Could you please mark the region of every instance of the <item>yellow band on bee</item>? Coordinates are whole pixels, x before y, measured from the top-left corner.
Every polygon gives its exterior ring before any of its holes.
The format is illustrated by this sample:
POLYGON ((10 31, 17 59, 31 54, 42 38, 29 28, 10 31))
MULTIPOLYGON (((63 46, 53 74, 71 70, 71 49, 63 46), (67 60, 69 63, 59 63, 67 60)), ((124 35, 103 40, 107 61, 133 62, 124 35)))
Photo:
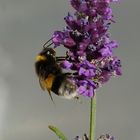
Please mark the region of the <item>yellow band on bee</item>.
POLYGON ((36 62, 40 61, 44 60, 42 61, 46 60, 46 57, 42 55, 37 55, 36 58, 36 62))

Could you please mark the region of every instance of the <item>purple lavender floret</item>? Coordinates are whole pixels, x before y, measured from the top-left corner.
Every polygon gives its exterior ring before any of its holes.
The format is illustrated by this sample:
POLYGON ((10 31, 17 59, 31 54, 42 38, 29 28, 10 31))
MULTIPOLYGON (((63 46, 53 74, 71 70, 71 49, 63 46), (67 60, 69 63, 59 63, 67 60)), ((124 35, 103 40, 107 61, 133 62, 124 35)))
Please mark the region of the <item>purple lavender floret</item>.
MULTIPOLYGON (((103 134, 98 138, 96 139, 98 140, 115 140, 115 138, 109 134, 103 134)), ((83 137, 77 136, 76 136, 74 140, 89 140, 88 136, 87 136, 85 133, 83 137)))
POLYGON ((97 140, 115 140, 114 137, 108 134, 104 134, 100 136, 97 140))
POLYGON ((121 63, 119 59, 114 54, 114 49, 118 48, 118 43, 110 38, 110 36, 108 32, 110 25, 114 22, 113 17, 113 13, 109 3, 113 2, 117 2, 119 0, 70 0, 70 2, 75 11, 73 15, 69 13, 64 19, 66 23, 66 26, 63 31, 55 31, 52 37, 52 41, 55 47, 62 45, 67 49, 66 55, 66 59, 60 63, 62 68, 67 70, 71 70, 71 73, 74 73, 72 77, 76 84, 79 95, 85 95, 83 96, 93 97, 96 89, 102 84, 106 82, 113 76, 120 75, 122 74, 121 69, 121 63))
POLYGON ((94 92, 96 86, 95 85, 93 81, 92 80, 88 80, 84 79, 86 80, 79 80, 77 84, 78 86, 78 93, 81 95, 89 97, 93 97, 95 93, 94 92))
POLYGON ((77 136, 73 139, 76 140, 89 140, 88 136, 86 135, 88 134, 84 134, 84 136, 82 136, 82 138, 79 136, 77 136))

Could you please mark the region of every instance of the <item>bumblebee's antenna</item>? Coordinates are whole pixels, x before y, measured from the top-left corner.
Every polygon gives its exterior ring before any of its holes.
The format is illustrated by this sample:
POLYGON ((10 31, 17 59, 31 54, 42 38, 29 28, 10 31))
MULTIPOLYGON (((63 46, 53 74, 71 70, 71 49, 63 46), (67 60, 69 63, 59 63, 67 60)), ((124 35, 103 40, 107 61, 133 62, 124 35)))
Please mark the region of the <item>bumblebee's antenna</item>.
POLYGON ((50 46, 53 44, 53 42, 48 45, 47 44, 52 40, 52 38, 50 39, 43 45, 43 48, 46 48, 50 46), (47 46, 46 45, 47 45, 47 46))

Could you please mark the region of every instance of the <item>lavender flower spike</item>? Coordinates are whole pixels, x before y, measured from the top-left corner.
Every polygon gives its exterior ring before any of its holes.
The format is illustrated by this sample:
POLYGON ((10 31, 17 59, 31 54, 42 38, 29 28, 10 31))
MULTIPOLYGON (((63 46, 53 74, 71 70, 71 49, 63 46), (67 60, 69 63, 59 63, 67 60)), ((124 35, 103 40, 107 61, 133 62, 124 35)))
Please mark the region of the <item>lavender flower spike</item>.
POLYGON ((65 23, 66 21, 66 26, 63 31, 55 31, 52 37, 52 41, 55 47, 63 46, 67 49, 66 58, 60 65, 63 69, 71 71, 72 75, 71 77, 77 87, 77 92, 81 95, 89 97, 93 97, 96 89, 101 85, 105 83, 113 76, 120 75, 122 74, 121 69, 121 63, 120 59, 114 56, 114 50, 119 46, 116 41, 111 39, 108 31, 111 24, 114 23, 114 19, 113 12, 110 6, 110 2, 116 2, 119 0, 71 0, 70 2, 75 11, 73 15, 70 12, 64 19, 65 23))

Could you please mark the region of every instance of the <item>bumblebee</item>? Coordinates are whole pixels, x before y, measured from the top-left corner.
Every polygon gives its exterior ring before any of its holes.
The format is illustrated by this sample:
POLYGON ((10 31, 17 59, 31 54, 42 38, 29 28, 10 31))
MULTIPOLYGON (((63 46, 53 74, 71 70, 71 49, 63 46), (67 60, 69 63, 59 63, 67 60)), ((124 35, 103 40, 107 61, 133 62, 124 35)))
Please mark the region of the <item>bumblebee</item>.
POLYGON ((47 90, 50 96, 52 101, 53 101, 52 95, 51 94, 52 92, 57 95, 63 97, 67 99, 78 98, 77 96, 76 85, 69 79, 70 73, 64 73, 63 74, 62 69, 59 64, 63 59, 64 61, 64 57, 56 57, 56 53, 53 48, 44 47, 42 51, 36 56, 35 64, 35 68, 37 76, 38 76, 40 85, 42 89, 43 90, 47 90))

